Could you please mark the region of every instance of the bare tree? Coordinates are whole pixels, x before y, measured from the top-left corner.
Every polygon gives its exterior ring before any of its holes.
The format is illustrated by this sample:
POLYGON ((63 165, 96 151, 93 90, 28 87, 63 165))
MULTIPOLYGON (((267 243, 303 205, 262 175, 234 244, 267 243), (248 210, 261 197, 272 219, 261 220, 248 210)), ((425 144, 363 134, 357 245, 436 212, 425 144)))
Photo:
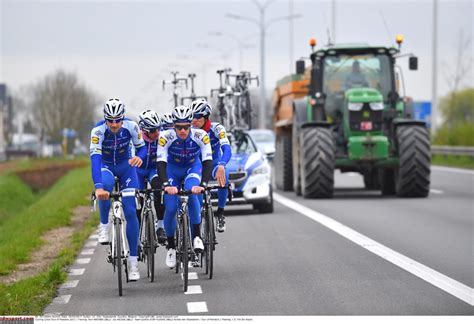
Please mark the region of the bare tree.
POLYGON ((79 138, 83 140, 87 138, 94 121, 94 109, 97 105, 97 100, 95 95, 82 84, 79 81, 76 74, 61 70, 57 70, 47 76, 36 84, 31 87, 31 99, 30 108, 40 129, 53 141, 58 142, 62 139, 61 131, 65 128, 74 129, 78 134, 79 138))
POLYGON ((452 121, 450 117, 453 113, 452 109, 455 109, 455 103, 457 99, 457 93, 459 92, 460 88, 464 86, 464 82, 467 77, 472 77, 471 71, 473 63, 472 48, 472 38, 469 36, 465 36, 464 31, 460 29, 458 42, 456 45, 457 49, 455 61, 454 59, 451 64, 444 62, 443 63, 445 79, 449 89, 449 94, 443 105, 440 107, 443 115, 444 121, 448 123, 448 127, 452 127, 452 121))

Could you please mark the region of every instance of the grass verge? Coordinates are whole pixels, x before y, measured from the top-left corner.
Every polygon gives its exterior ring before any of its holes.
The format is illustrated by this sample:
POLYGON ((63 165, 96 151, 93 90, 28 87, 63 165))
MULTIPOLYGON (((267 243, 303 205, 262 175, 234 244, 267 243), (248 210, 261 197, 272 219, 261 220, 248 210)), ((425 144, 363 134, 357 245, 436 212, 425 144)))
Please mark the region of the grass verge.
MULTIPOLYGON (((0 274, 7 274, 14 270, 17 264, 27 262, 31 252, 42 244, 40 236, 47 231, 56 228, 69 225, 73 209, 78 206, 87 204, 86 199, 91 187, 89 166, 73 170, 59 180, 51 189, 46 192, 34 203, 28 206, 13 217, 7 217, 0 226, 0 274)), ((98 217, 92 217, 80 232, 74 234, 70 245, 61 251, 59 255, 46 271, 39 273, 33 277, 28 278, 9 285, 0 284, 0 315, 40 315, 44 307, 50 303, 55 294, 58 285, 65 280, 66 276, 64 271, 65 267, 73 262, 77 253, 98 222, 98 217)))
POLYGON ((73 235, 70 246, 62 250, 56 260, 50 266, 48 270, 34 276, 9 285, 0 284, 0 315, 42 315, 44 308, 49 304, 55 296, 58 286, 66 280, 67 276, 64 269, 74 261, 76 255, 82 247, 84 242, 94 230, 98 222, 98 217, 91 217, 82 230, 73 235))
POLYGON ((433 155, 432 158, 432 165, 436 165, 452 167, 468 169, 474 169, 474 159, 464 156, 451 156, 433 155))

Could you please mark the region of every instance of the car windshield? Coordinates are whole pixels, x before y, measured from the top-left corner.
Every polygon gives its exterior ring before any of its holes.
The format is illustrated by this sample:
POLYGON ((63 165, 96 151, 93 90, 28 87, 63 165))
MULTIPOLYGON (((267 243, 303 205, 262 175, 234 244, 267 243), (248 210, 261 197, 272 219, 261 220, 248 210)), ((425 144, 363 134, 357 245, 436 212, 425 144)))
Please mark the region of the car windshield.
POLYGON ((228 137, 230 138, 231 148, 233 154, 251 154, 256 152, 257 150, 253 142, 249 136, 249 135, 243 133, 241 134, 236 134, 232 136, 228 137))
POLYGON ((266 132, 264 133, 251 133, 251 135, 254 141, 257 142, 269 142, 273 143, 275 140, 275 139, 272 133, 268 133, 266 132))

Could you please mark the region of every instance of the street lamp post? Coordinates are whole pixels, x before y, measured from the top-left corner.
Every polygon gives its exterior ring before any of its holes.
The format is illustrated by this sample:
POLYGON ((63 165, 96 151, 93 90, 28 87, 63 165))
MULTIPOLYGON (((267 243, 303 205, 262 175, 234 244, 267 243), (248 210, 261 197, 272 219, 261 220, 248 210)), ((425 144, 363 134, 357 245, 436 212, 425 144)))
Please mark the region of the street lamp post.
POLYGON ((252 44, 247 43, 243 40, 233 35, 225 33, 223 33, 219 31, 211 31, 210 30, 209 35, 218 37, 225 36, 232 38, 233 40, 237 42, 238 46, 239 56, 239 68, 240 72, 242 70, 243 62, 243 49, 252 48, 255 46, 252 44))
POLYGON ((265 23, 265 11, 269 5, 273 1, 268 1, 262 4, 254 0, 253 2, 256 4, 259 10, 260 18, 259 20, 250 17, 246 17, 230 13, 226 14, 227 17, 233 19, 247 21, 255 24, 258 26, 260 33, 260 78, 261 82, 260 87, 260 98, 259 117, 259 121, 258 125, 261 130, 265 128, 266 97, 265 86, 265 41, 266 29, 273 23, 277 21, 284 20, 288 20, 298 18, 302 16, 298 14, 296 15, 290 15, 274 18, 265 23))

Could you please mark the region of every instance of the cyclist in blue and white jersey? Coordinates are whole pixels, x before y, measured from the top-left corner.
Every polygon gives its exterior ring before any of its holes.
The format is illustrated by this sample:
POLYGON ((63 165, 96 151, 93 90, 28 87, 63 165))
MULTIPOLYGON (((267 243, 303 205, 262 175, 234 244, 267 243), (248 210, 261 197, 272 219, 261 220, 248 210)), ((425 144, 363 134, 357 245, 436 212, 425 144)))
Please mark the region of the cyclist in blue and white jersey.
MULTIPOLYGON (((138 124, 140 128, 143 139, 144 139, 147 153, 142 165, 137 170, 138 183, 141 190, 145 189, 145 178, 147 178, 150 184, 153 189, 159 189, 161 186, 157 173, 156 161, 158 141, 161 125, 162 124, 160 116, 154 111, 150 110, 146 110, 141 112, 138 118, 138 124)), ((158 222, 155 224, 158 241, 161 245, 166 243, 166 238, 163 227, 163 222, 164 208, 161 203, 161 195, 157 195, 154 200, 154 205, 158 222)), ((137 210, 137 216, 140 221, 141 212, 141 208, 137 210)), ((140 205, 143 206, 143 199, 142 197, 140 205)))
POLYGON ((171 113, 167 113, 163 114, 161 119, 162 123, 162 125, 161 129, 164 130, 171 129, 174 127, 174 123, 172 118, 171 113))
MULTIPOLYGON (((104 120, 98 122, 91 132, 90 156, 92 167, 92 178, 94 183, 96 196, 99 200, 100 219, 99 234, 99 243, 104 244, 109 244, 109 211, 111 204, 108 194, 114 190, 115 176, 119 178, 121 193, 134 192, 138 186, 136 167, 140 167, 146 155, 146 148, 137 124, 133 121, 124 118, 125 106, 119 99, 109 99, 105 104, 103 109, 104 115, 104 120), (132 142, 136 150, 136 156, 131 156, 130 142, 132 142)), ((122 198, 124 212, 127 223, 126 228, 127 238, 130 250, 130 267, 129 280, 135 281, 140 278, 137 259, 139 229, 136 214, 135 194, 122 198)))
POLYGON ((166 254, 166 265, 172 269, 176 264, 176 247, 174 237, 176 226, 176 215, 179 205, 177 194, 182 181, 184 181, 184 190, 189 190, 193 193, 188 200, 190 224, 194 250, 199 253, 205 249, 200 234, 200 226, 201 220, 199 199, 196 195, 202 193, 211 177, 212 167, 212 151, 208 134, 204 131, 191 128, 192 112, 188 106, 177 106, 172 113, 174 128, 161 132, 160 136, 157 156, 158 164, 158 174, 163 183, 165 194, 164 199, 165 207, 164 224, 168 242, 168 250, 166 254))
MULTIPOLYGON (((202 99, 199 99, 192 102, 191 107, 193 111, 193 126, 206 131, 209 135, 213 154, 213 170, 212 174, 213 178, 217 180, 219 186, 224 187, 229 181, 229 173, 226 166, 232 155, 229 139, 227 137, 226 131, 224 126, 218 123, 211 122, 210 117, 212 108, 206 100, 202 99)), ((217 228, 218 232, 225 232, 225 224, 224 209, 227 201, 228 193, 228 188, 223 188, 218 190, 218 208, 216 212, 216 216, 218 220, 217 228)))

